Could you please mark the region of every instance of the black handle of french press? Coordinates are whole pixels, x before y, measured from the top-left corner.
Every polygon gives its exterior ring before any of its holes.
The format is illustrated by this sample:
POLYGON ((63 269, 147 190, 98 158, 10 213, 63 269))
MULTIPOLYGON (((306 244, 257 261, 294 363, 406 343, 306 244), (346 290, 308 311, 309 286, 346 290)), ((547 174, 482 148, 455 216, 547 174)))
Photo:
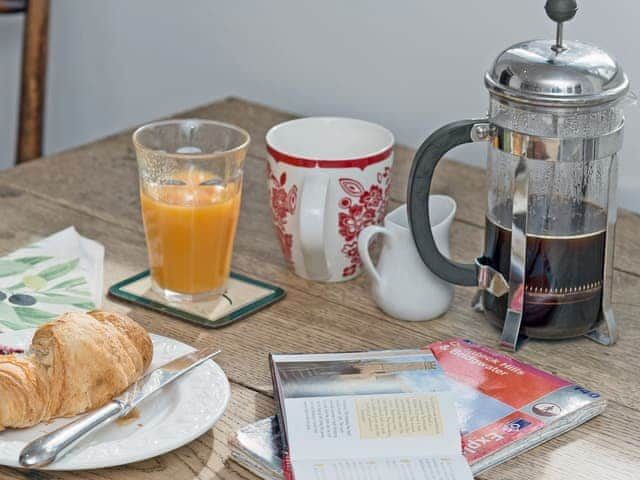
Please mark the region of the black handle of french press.
POLYGON ((414 158, 409 178, 407 197, 407 206, 409 223, 417 249, 422 259, 429 269, 441 278, 448 282, 463 286, 477 286, 477 273, 475 264, 462 264, 454 262, 441 254, 436 245, 431 228, 429 212, 429 197, 433 174, 438 163, 447 152, 457 146, 472 142, 471 133, 475 124, 488 122, 487 118, 481 121, 476 119, 453 122, 440 128, 427 138, 419 148, 414 158))

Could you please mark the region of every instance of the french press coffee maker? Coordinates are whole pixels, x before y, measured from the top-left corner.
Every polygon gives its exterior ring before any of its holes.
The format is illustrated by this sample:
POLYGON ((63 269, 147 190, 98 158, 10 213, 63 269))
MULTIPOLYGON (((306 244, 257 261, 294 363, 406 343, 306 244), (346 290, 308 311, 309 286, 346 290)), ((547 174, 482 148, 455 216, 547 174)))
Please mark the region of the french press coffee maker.
POLYGON ((616 341, 617 329, 610 303, 611 296, 616 203, 617 171, 624 127, 623 109, 629 89, 628 78, 615 60, 598 47, 581 42, 563 40, 563 24, 574 17, 577 7, 575 0, 547 0, 545 7, 548 16, 557 23, 556 40, 533 40, 516 44, 501 53, 484 78, 490 97, 488 119, 457 121, 442 127, 427 138, 416 153, 409 179, 408 210, 410 225, 417 248, 425 264, 438 276, 454 284, 479 287, 473 307, 486 313, 487 318, 502 329, 501 345, 515 350, 523 338, 560 339, 585 335, 607 346, 616 341), (484 253, 472 264, 458 264, 443 256, 435 245, 429 222, 429 192, 434 169, 443 155, 455 146, 478 141, 489 142, 487 168, 488 188, 484 253))

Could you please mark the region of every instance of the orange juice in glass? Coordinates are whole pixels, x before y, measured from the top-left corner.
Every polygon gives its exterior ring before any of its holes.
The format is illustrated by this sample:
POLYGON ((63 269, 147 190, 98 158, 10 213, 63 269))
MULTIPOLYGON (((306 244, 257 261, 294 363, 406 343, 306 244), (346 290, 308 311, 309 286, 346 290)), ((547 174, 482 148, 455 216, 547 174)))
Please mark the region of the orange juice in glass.
POLYGON ((240 207, 242 184, 242 167, 250 139, 248 133, 236 126, 205 120, 172 120, 146 125, 137 130, 133 137, 139 168, 141 203, 153 289, 171 301, 200 301, 213 299, 224 293, 230 270, 233 245, 240 207))

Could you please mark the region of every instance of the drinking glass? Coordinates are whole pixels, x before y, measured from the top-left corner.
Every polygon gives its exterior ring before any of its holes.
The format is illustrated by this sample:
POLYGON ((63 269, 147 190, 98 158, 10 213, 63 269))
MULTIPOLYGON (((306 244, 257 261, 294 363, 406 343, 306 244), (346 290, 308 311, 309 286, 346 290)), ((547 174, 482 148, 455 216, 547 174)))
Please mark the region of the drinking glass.
POLYGON ((139 171, 140 195, 153 290, 172 302, 212 300, 224 293, 229 276, 233 244, 240 207, 244 159, 250 142, 249 134, 241 128, 220 122, 196 119, 179 119, 152 123, 139 128, 133 135, 139 171))

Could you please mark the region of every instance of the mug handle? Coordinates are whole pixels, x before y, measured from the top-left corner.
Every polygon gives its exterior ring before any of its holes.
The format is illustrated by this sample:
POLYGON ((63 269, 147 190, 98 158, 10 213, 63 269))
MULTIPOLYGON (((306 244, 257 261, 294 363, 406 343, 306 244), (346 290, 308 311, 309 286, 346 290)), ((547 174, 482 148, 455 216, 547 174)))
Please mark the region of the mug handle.
POLYGON ((371 225, 361 231, 358 237, 358 251, 364 267, 368 274, 370 274, 375 284, 382 284, 382 278, 376 269, 369 254, 369 244, 373 237, 378 234, 389 235, 389 233, 386 228, 376 225, 371 225))
POLYGON ((315 280, 327 280, 330 276, 325 250, 325 212, 329 181, 329 177, 325 175, 310 175, 305 177, 302 186, 299 207, 299 220, 300 242, 306 272, 315 280))
POLYGON ((438 250, 431 230, 429 212, 429 198, 433 174, 438 163, 447 152, 457 146, 468 143, 487 140, 489 136, 489 120, 485 119, 465 120, 450 123, 437 130, 427 138, 416 152, 409 177, 407 200, 409 223, 417 249, 422 259, 429 269, 445 281, 462 286, 474 286, 478 284, 477 268, 475 264, 459 264, 447 258, 438 250))

